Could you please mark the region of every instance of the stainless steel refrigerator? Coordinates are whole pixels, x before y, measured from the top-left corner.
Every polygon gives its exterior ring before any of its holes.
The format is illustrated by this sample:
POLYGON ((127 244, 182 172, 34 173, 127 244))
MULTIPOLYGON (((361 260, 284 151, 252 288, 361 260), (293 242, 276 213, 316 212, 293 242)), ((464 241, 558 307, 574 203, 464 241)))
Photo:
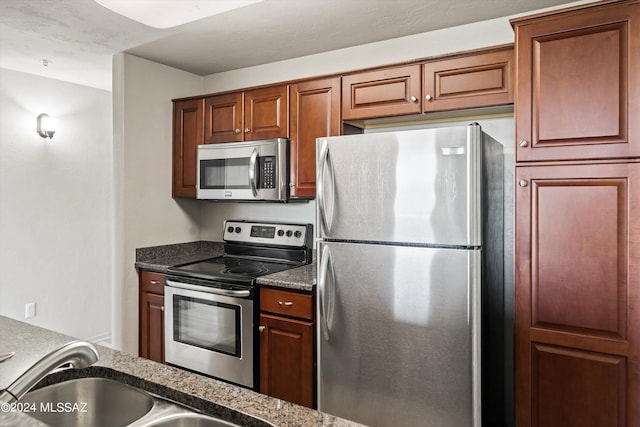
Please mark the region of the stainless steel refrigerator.
POLYGON ((317 142, 317 166, 318 340, 318 410, 372 426, 398 426, 479 427, 482 423, 482 388, 493 382, 492 407, 500 404, 502 389, 500 369, 502 266, 502 167, 501 146, 474 124, 468 126, 319 138, 317 142), (494 364, 497 376, 483 384, 482 350, 488 358, 486 375, 494 364))

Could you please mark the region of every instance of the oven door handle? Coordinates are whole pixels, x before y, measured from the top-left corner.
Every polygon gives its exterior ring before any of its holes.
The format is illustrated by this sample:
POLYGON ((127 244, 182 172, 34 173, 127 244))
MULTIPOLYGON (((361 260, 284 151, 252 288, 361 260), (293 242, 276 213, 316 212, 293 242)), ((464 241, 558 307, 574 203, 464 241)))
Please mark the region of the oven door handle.
POLYGON ((251 292, 248 290, 231 290, 201 286, 168 280, 165 281, 167 285, 175 288, 195 291, 224 296, 233 297, 238 297, 243 298, 249 297, 251 292))

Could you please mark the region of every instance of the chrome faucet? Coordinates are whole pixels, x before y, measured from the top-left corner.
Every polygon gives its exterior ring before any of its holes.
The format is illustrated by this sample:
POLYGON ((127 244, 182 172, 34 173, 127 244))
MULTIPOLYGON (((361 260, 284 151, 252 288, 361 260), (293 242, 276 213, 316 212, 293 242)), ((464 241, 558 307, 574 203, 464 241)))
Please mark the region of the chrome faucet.
POLYGON ((70 364, 71 368, 78 369, 87 367, 98 361, 99 357, 98 351, 94 345, 85 341, 72 341, 44 356, 26 371, 8 387, 4 390, 0 391, 0 403, 10 403, 20 399, 25 394, 43 378, 47 375, 55 371, 63 365, 70 364))

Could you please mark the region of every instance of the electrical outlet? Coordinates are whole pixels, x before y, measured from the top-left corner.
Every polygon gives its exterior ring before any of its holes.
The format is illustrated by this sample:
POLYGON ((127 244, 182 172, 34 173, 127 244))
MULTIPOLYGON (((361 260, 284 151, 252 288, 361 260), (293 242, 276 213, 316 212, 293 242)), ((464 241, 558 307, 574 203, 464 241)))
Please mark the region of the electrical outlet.
POLYGON ((25 318, 30 318, 35 317, 36 313, 36 304, 34 301, 33 303, 29 303, 25 304, 25 318))

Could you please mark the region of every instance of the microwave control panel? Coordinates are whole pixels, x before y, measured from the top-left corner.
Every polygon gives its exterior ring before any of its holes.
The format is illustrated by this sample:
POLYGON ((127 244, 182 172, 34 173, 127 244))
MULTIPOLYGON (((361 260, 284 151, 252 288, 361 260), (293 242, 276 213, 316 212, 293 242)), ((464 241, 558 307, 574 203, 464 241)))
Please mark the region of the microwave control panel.
POLYGON ((276 188, 276 184, 277 178, 275 168, 275 156, 269 156, 267 157, 261 157, 259 161, 260 169, 260 188, 271 189, 276 188))

